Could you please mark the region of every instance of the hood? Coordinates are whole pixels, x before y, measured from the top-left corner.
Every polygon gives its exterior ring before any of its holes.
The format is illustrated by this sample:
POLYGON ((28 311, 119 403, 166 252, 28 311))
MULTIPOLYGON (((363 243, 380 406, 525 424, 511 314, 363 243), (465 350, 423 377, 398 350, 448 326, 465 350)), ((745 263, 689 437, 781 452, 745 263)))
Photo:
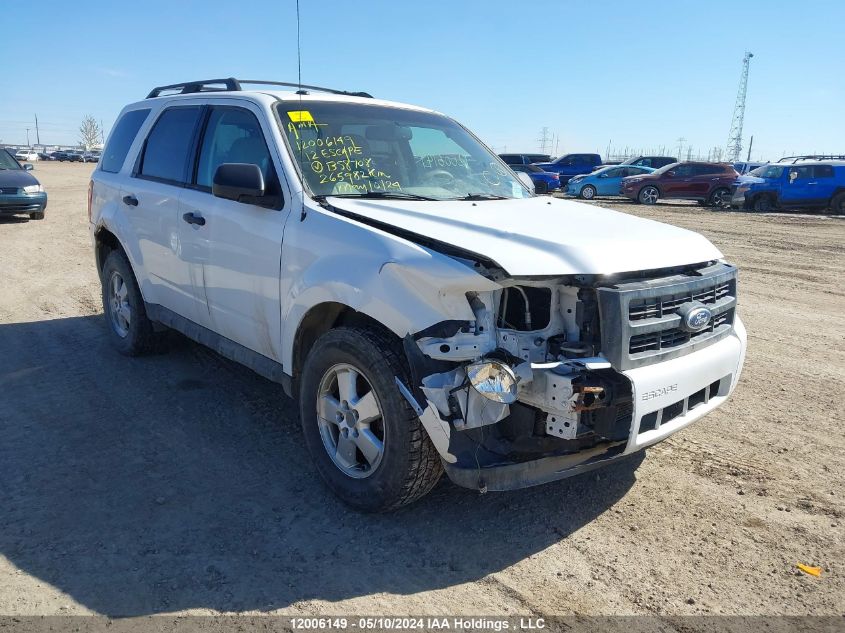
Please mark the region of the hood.
POLYGON ((766 180, 762 178, 754 176, 746 175, 742 175, 737 178, 736 183, 738 185, 742 185, 757 184, 766 182, 766 180))
POLYGON ((0 187, 16 187, 20 188, 38 183, 37 179, 27 171, 15 169, 0 169, 0 187))
POLYGON ((336 208, 481 255, 497 263, 512 276, 550 276, 576 274, 606 274, 663 268, 702 262, 722 258, 720 251, 700 234, 666 224, 595 206, 549 197, 482 201, 408 201, 400 200, 378 201, 328 197, 329 203, 336 208))

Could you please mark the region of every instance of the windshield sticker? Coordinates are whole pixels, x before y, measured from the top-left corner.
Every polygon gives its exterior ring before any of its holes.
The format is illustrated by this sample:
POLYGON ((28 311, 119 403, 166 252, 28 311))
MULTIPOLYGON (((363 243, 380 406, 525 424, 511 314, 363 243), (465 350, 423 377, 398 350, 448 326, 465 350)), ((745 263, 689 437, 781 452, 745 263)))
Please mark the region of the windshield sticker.
POLYGON ((305 122, 309 122, 313 123, 314 121, 313 117, 309 111, 289 111, 288 115, 291 121, 295 123, 305 122))

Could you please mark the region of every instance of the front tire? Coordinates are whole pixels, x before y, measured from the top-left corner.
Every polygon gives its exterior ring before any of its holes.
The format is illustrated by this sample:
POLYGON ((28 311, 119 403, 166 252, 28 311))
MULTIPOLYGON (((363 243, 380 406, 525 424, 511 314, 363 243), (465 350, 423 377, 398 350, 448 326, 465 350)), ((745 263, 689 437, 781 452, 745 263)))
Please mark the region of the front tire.
POLYGON ((418 417, 396 387, 395 376, 407 383, 407 372, 396 348, 388 338, 370 330, 342 327, 331 330, 318 339, 305 361, 301 376, 299 395, 300 416, 305 442, 318 471, 333 493, 346 504, 359 511, 376 512, 391 510, 415 501, 430 491, 443 473, 440 457, 426 434, 418 417))
POLYGON ((45 217, 45 212, 43 211, 37 211, 39 212, 34 212, 29 214, 29 218, 32 220, 43 220, 45 217))
POLYGON ((646 186, 641 189, 638 195, 638 200, 641 204, 652 205, 656 203, 659 198, 659 191, 656 187, 652 186, 646 186))
POLYGON ((151 351, 158 340, 151 321, 147 317, 144 302, 130 264, 124 253, 119 250, 113 250, 106 259, 101 275, 103 306, 110 338, 119 352, 128 356, 137 356, 151 351))
POLYGON ((591 185, 585 185, 580 191, 579 195, 582 199, 591 200, 596 196, 597 192, 595 187, 591 185))
POLYGON ((753 210, 756 212, 767 212, 772 211, 774 207, 771 197, 767 195, 763 195, 756 198, 753 203, 753 210))

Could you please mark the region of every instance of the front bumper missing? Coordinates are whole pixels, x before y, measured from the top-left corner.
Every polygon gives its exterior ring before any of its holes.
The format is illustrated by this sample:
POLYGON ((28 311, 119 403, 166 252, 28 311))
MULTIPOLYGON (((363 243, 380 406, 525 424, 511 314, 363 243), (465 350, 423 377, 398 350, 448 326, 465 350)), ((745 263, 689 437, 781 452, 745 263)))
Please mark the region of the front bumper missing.
POLYGON ((471 489, 503 491, 533 486, 573 476, 622 458, 660 441, 694 422, 719 406, 729 397, 736 385, 743 365, 746 346, 746 332, 738 316, 730 335, 705 348, 685 356, 620 372, 632 382, 634 408, 627 440, 606 441, 573 453, 540 457, 529 461, 481 464, 465 451, 455 453, 450 436, 460 434, 441 418, 430 403, 421 419, 431 435, 434 430, 438 438, 431 437, 443 458, 445 471, 454 483, 471 489))

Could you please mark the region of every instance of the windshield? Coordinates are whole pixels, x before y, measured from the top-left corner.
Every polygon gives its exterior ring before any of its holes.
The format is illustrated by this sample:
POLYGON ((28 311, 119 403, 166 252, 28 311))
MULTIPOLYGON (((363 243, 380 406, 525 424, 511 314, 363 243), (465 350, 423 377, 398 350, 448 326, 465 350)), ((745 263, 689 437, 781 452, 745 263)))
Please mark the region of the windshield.
POLYGON ((17 162, 11 155, 8 151, 4 149, 0 149, 0 170, 14 170, 21 169, 20 165, 17 162))
POLYGON ((424 199, 433 200, 523 198, 532 196, 528 190, 501 161, 461 126, 445 116, 393 107, 360 104, 313 102, 281 103, 276 107, 295 162, 299 164, 309 189, 316 196, 370 196, 424 199))

